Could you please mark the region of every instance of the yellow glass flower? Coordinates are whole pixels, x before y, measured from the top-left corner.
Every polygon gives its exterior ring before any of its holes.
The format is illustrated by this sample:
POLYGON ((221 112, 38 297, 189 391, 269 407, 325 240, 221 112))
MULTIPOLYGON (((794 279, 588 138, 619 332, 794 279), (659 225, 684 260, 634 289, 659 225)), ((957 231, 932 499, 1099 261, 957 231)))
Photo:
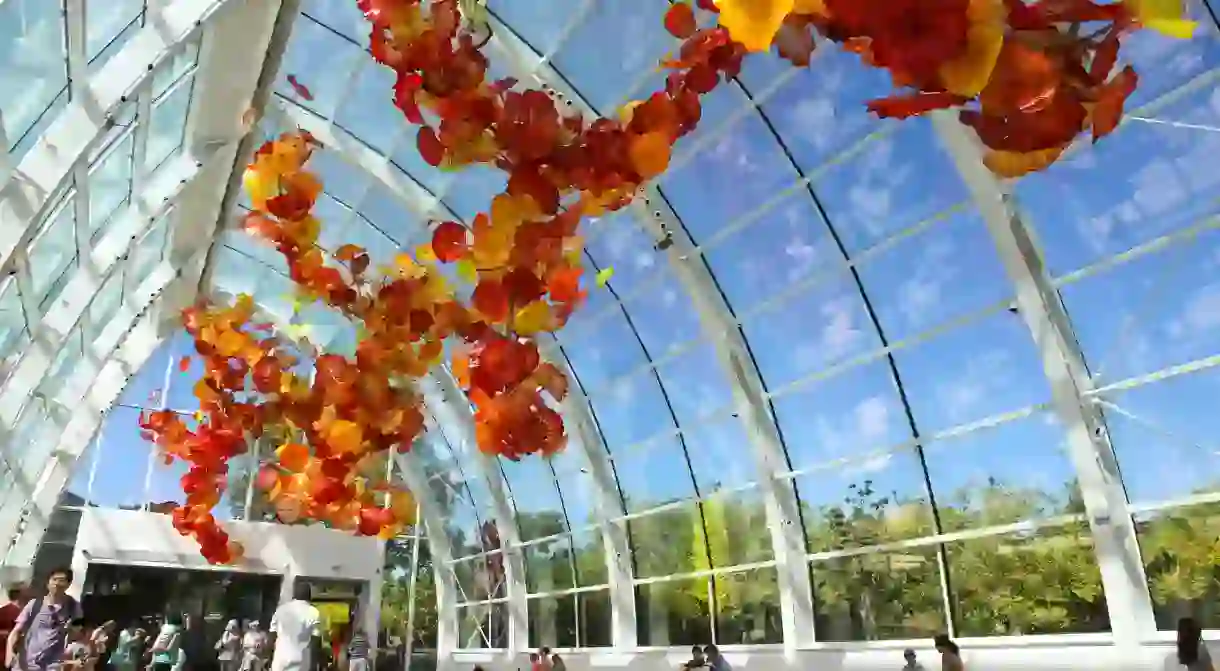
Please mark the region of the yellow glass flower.
POLYGON ((750 51, 758 52, 767 51, 787 15, 793 11, 795 0, 718 0, 717 5, 720 11, 719 24, 727 29, 733 40, 742 44, 750 51))

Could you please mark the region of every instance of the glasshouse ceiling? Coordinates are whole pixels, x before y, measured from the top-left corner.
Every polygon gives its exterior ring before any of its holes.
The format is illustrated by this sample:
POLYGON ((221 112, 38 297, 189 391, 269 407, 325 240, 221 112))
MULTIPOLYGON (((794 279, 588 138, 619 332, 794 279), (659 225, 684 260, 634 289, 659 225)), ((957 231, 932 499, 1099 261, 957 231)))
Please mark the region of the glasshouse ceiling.
MULTIPOLYGON (((1019 181, 999 181, 984 167, 977 142, 952 115, 880 122, 861 103, 888 90, 890 82, 839 49, 818 49, 808 70, 761 53, 707 99, 700 128, 678 144, 669 169, 630 207, 587 224, 588 276, 613 270, 566 329, 542 340, 542 355, 571 373, 575 388, 562 407, 571 441, 563 457, 526 466, 477 451, 470 406, 448 367, 424 380, 428 448, 395 457, 404 482, 416 494, 435 561, 443 565, 481 554, 502 556, 507 590, 480 599, 505 602, 509 620, 524 621, 537 590, 527 579, 529 551, 547 537, 595 535, 604 551, 613 645, 642 646, 634 588, 678 578, 773 570, 784 645, 815 643, 819 564, 861 554, 861 549, 815 541, 811 512, 873 488, 930 510, 926 529, 871 542, 931 550, 950 614, 952 543, 1088 524, 1112 634, 1137 637, 1158 625, 1136 521, 1144 515, 1217 500, 1218 462, 1166 473, 1148 447, 1196 460, 1215 433, 1203 399, 1216 397, 1218 252, 1215 153, 1220 147, 1219 29, 1212 6, 1193 3, 1203 34, 1181 43, 1137 33, 1125 47, 1142 78, 1119 131, 1096 146, 1075 145, 1059 165, 1019 181), (707 555, 693 566, 652 570, 630 522, 692 502, 707 555), (1030 491, 1070 490, 1069 500, 965 524, 952 522, 963 490, 1012 478, 1030 491), (715 558, 712 502, 749 496, 758 506, 765 549, 750 557, 715 558), (466 488, 472 526, 494 522, 498 547, 465 547, 478 532, 436 492, 439 478, 466 488), (525 521, 547 509, 548 487, 563 518, 559 533, 538 534, 525 521)), ((354 348, 355 329, 334 312, 296 306, 284 258, 240 229, 242 168, 259 142, 299 127, 324 146, 312 162, 326 189, 317 206, 324 247, 358 243, 380 264, 430 239, 428 221, 470 221, 506 184, 502 173, 476 168, 448 173, 428 166, 416 151, 415 133, 392 102, 393 74, 368 57, 368 26, 354 2, 201 0, 107 2, 0 0, 0 186, 0 261, 8 272, 0 292, 0 441, 0 538, 10 538, 4 565, 29 567, 60 494, 78 477, 78 460, 119 407, 174 407, 170 365, 182 309, 200 297, 249 293, 280 328, 336 352, 354 348)), ((659 19, 667 4, 659 1, 491 2, 491 73, 542 87, 589 118, 612 113, 664 81, 654 63, 674 46, 659 19)), ((453 622, 440 648, 458 648, 457 608, 481 600, 465 592, 456 571, 438 573, 438 592, 453 622)))

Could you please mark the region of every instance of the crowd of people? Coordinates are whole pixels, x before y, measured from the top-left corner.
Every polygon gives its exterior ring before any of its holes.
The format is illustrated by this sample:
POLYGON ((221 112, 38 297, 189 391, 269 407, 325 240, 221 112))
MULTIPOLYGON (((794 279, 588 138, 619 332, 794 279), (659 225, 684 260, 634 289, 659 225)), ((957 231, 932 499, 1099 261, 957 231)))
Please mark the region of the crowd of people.
MULTIPOLYGON (((50 571, 43 594, 33 597, 18 589, 8 590, 8 603, 0 607, 0 637, 3 668, 18 671, 187 671, 193 664, 184 641, 189 623, 185 616, 173 613, 156 622, 130 622, 121 627, 111 620, 92 628, 87 627, 81 605, 67 593, 74 579, 70 568, 58 568, 50 571)), ((242 625, 237 619, 229 620, 213 647, 211 661, 222 671, 340 671, 340 658, 347 671, 370 671, 368 639, 360 627, 350 628, 342 650, 323 651, 321 614, 310 602, 310 585, 296 582, 293 587, 293 598, 277 608, 266 631, 254 620, 242 625)))
MULTIPOLYGON (((70 568, 58 568, 50 571, 43 595, 31 598, 20 590, 8 590, 8 603, 0 607, 0 635, 5 670, 21 671, 186 671, 190 663, 182 641, 186 630, 183 616, 171 613, 156 628, 156 636, 149 635, 152 628, 132 622, 120 629, 114 621, 107 621, 91 630, 86 627, 81 605, 67 593, 74 577, 70 568)), ((323 652, 321 614, 310 601, 310 586, 304 583, 294 583, 292 599, 276 608, 267 632, 254 620, 242 627, 238 620, 229 620, 214 647, 215 660, 220 671, 263 671, 269 665, 269 671, 372 671, 370 641, 359 626, 350 629, 341 651, 336 645, 329 659, 323 652)), ((1188 617, 1178 620, 1176 652, 1167 660, 1167 668, 1189 671, 1216 671, 1197 620, 1188 617)), ((691 659, 680 666, 681 671, 734 671, 715 645, 693 646, 691 659)), ((940 658, 941 671, 967 671, 958 645, 943 633, 932 640, 940 658)), ((545 646, 530 654, 531 671, 567 671, 564 660, 545 646)), ((927 671, 910 648, 904 651, 904 671, 927 671)))

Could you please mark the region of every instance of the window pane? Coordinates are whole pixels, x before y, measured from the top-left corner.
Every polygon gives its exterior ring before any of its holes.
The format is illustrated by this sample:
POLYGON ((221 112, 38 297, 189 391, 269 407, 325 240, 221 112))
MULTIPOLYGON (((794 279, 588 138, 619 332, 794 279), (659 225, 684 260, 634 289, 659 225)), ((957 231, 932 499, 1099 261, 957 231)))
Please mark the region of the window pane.
POLYGON ((702 506, 712 566, 716 568, 722 568, 774 559, 774 550, 766 517, 765 504, 757 488, 704 501, 702 506))
POLYGON ((532 594, 559 591, 576 587, 573 572, 571 540, 567 535, 561 537, 525 547, 526 577, 528 592, 532 594))
POLYGON ((1108 614, 1090 531, 1085 524, 1074 524, 1062 528, 1044 529, 1026 534, 1003 535, 946 544, 959 636, 992 636, 1022 634, 1054 634, 1110 631, 1108 614))
POLYGON ((711 640, 710 578, 696 578, 640 585, 636 587, 637 616, 638 621, 637 632, 639 644, 643 646, 687 646, 697 644, 705 644, 711 640))
POLYGON ((1194 616, 1206 630, 1220 628, 1220 554, 1217 550, 1215 525, 1220 504, 1210 503, 1148 514, 1137 518, 1137 534, 1154 607, 1157 629, 1174 630, 1179 617, 1194 616))
POLYGON ((815 596, 816 631, 818 639, 824 641, 853 641, 927 638, 946 630, 939 572, 935 547, 883 552, 816 561, 812 567, 815 596))
POLYGON ((583 647, 608 647, 612 645, 611 623, 612 619, 612 608, 608 591, 597 591, 577 593, 578 615, 578 646, 583 647))
POLYGON ((576 595, 569 594, 564 596, 533 599, 528 601, 529 644, 531 648, 548 647, 577 647, 576 606, 576 595))
POLYGON ((772 566, 748 571, 714 576, 717 609, 716 622, 718 644, 767 644, 782 643, 782 625, 779 605, 780 600, 776 569, 772 566))
POLYGON ((458 609, 459 632, 458 649, 503 648, 507 646, 508 629, 507 605, 501 602, 463 607, 458 609))
POLYGON ((631 519, 628 524, 635 563, 635 577, 640 578, 658 577, 690 572, 698 568, 697 563, 701 561, 706 569, 706 551, 701 518, 696 504, 692 503, 675 509, 665 509, 641 518, 631 519))
POLYGON ((476 602, 505 596, 505 583, 502 553, 495 553, 464 559, 453 564, 452 568, 459 592, 458 597, 459 602, 476 602))
POLYGON ((605 547, 600 529, 574 534, 572 541, 574 551, 578 586, 585 587, 596 586, 608 584, 608 574, 605 547))

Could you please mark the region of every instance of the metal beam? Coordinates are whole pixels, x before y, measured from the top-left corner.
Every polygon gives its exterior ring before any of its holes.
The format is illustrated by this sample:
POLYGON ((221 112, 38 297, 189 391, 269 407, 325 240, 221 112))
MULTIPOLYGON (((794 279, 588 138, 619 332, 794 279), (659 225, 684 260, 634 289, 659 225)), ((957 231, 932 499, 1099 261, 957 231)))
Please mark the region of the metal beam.
POLYGON ((1068 453, 1077 473, 1081 493, 1094 541, 1115 644, 1132 648, 1156 635, 1152 604, 1132 518, 1105 423, 1098 407, 1087 398, 1094 386, 1058 292, 1054 288, 1032 231, 1019 213, 1009 185, 1000 183, 983 164, 978 140, 961 125, 951 112, 932 115, 933 125, 971 193, 1014 287, 1018 310, 1040 352, 1045 373, 1050 383, 1053 407, 1066 432, 1068 453))
POLYGON ((512 655, 529 649, 528 628, 529 624, 524 554, 520 546, 520 535, 515 512, 497 458, 480 452, 475 441, 472 407, 447 367, 442 366, 421 381, 420 387, 426 401, 438 416, 438 420, 458 429, 460 443, 455 450, 455 458, 469 458, 487 483, 491 500, 492 512, 500 538, 500 549, 504 564, 509 625, 508 653, 512 655))
POLYGON ((425 530, 430 546, 437 591, 437 659, 438 671, 446 671, 450 667, 453 651, 457 648, 459 635, 457 610, 458 588, 452 571, 448 570, 453 560, 452 542, 447 533, 444 514, 430 486, 419 458, 412 452, 397 454, 395 458, 405 483, 416 499, 425 522, 425 530))
POLYGON ((121 51, 89 79, 80 96, 65 108, 11 174, 0 176, 0 267, 7 267, 15 251, 26 247, 53 196, 64 189, 76 166, 86 161, 90 152, 114 124, 113 116, 121 104, 137 93, 140 86, 151 77, 157 65, 173 55, 177 46, 191 38, 223 8, 235 0, 179 0, 172 4, 160 6, 155 3, 148 8, 148 25, 132 37, 121 51))
MULTIPOLYGON (((776 477, 789 470, 787 458, 761 375, 735 318, 703 258, 655 182, 644 189, 644 198, 632 206, 640 224, 656 241, 669 240, 665 254, 699 314, 705 337, 712 342, 733 389, 734 404, 750 441, 776 559, 785 655, 792 658, 798 647, 813 642, 814 615, 804 536, 795 486, 791 480, 776 477)), ((493 17, 493 46, 497 46, 514 61, 520 80, 545 86, 592 118, 598 112, 538 53, 507 25, 493 17)))
POLYGON ((634 575, 631 544, 626 524, 619 521, 628 514, 609 453, 585 393, 566 356, 553 336, 538 338, 542 358, 564 371, 570 381, 568 397, 560 404, 569 436, 569 449, 577 448, 585 458, 593 490, 594 515, 602 538, 607 569, 611 603, 611 644, 615 649, 632 650, 638 647, 638 617, 634 589, 634 575))
MULTIPOLYGON (((48 425, 40 440, 53 440, 56 445, 47 464, 31 465, 38 470, 28 473, 36 484, 30 495, 19 500, 8 499, 11 504, 0 510, 0 537, 20 536, 4 561, 11 566, 30 565, 64 487, 70 479, 72 468, 95 434, 112 404, 169 331, 164 309, 175 313, 194 299, 194 288, 189 280, 190 274, 163 261, 141 285, 129 303, 121 306, 92 347, 91 353, 73 373, 54 402, 72 410, 71 419, 65 427, 48 425)), ((194 262, 195 267, 202 264, 202 254, 194 262)))
POLYGON ((59 300, 51 307, 37 324, 30 324, 31 343, 20 357, 12 375, 0 393, 0 431, 9 434, 19 414, 47 374, 69 336, 81 321, 101 288, 114 273, 120 272, 137 240, 185 194, 190 194, 202 167, 217 159, 217 151, 222 147, 216 147, 206 156, 181 156, 157 174, 147 190, 138 197, 119 216, 119 220, 109 232, 91 251, 66 286, 59 300))

